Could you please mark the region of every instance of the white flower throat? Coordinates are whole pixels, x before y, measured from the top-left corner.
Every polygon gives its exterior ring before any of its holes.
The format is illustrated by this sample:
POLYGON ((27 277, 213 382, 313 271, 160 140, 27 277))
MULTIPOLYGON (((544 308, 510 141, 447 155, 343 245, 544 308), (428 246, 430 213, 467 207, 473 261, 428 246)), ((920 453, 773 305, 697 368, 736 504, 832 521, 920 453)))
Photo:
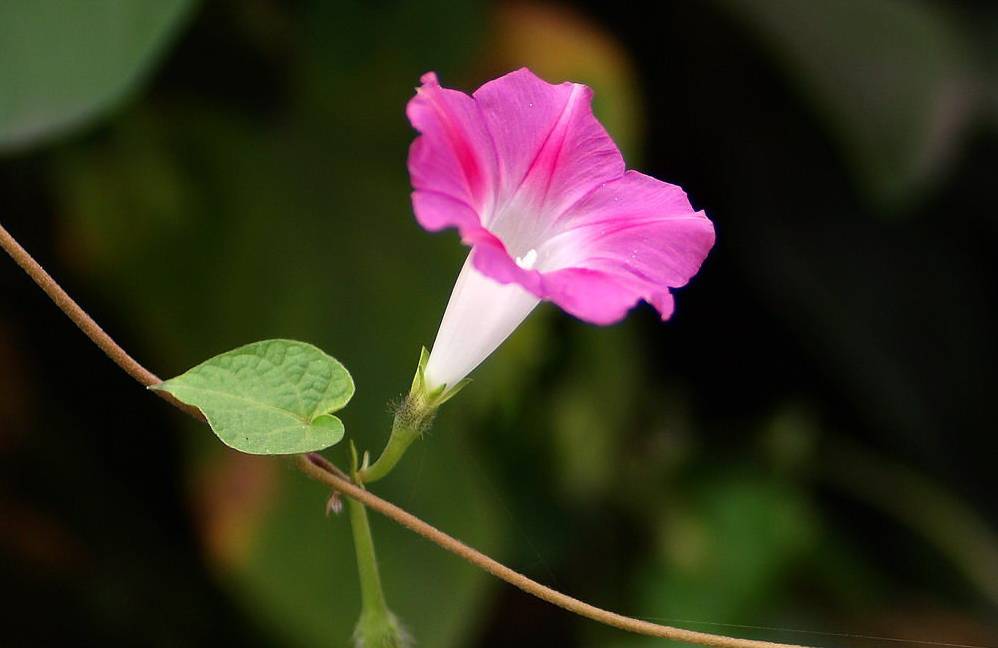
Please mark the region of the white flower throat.
MULTIPOLYGON (((526 317, 541 300, 516 283, 502 284, 474 269, 470 254, 459 275, 432 348, 425 372, 426 383, 430 389, 446 384, 452 387, 459 383, 501 344, 526 317)), ((525 269, 531 269, 539 257, 535 249, 531 249, 521 257, 516 258, 516 264, 525 269)))

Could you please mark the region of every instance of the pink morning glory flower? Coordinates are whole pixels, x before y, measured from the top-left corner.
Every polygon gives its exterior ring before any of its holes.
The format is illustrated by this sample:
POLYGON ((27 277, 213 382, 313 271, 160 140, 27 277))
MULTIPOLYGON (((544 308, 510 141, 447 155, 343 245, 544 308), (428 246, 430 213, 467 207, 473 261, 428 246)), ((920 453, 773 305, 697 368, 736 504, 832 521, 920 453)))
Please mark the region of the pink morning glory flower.
POLYGON ((457 228, 464 243, 472 248, 454 288, 425 369, 427 388, 457 385, 511 333, 541 300, 551 301, 580 320, 602 325, 617 322, 642 299, 650 304, 667 320, 674 309, 670 288, 681 287, 696 273, 714 242, 714 227, 702 211, 694 211, 681 188, 626 168, 620 151, 591 111, 592 89, 577 83, 548 84, 524 68, 482 85, 472 96, 440 86, 434 73, 425 74, 406 113, 420 135, 411 146, 408 165, 414 190, 412 196, 415 215, 425 230, 457 228))

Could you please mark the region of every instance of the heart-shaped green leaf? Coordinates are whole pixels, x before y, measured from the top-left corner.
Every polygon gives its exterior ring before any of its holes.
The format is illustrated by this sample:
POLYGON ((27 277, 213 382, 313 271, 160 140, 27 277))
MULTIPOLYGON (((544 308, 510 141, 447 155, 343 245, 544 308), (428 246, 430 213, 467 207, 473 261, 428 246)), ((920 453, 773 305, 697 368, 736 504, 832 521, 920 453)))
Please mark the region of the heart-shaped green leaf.
POLYGON ((338 443, 344 436, 343 422, 331 414, 347 405, 354 392, 353 380, 343 365, 313 345, 295 341, 278 339, 255 342, 211 358, 179 376, 151 388, 168 392, 181 401, 198 408, 205 416, 212 429, 222 442, 235 449, 250 454, 273 455, 318 451, 338 443))

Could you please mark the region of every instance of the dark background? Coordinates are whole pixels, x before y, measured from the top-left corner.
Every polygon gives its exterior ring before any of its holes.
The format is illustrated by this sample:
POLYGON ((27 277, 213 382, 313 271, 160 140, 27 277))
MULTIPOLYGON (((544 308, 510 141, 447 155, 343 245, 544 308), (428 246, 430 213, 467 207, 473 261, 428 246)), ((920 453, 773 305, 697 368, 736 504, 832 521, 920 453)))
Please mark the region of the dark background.
MULTIPOLYGON (((614 328, 593 328, 543 305, 482 369, 377 493, 562 592, 628 614, 708 631, 834 647, 906 644, 847 635, 998 646, 998 516, 995 425, 998 205, 998 8, 988 3, 880 0, 658 2, 653 9, 615 3, 251 2, 61 3, 16 1, 0 6, 0 220, 132 354, 166 378, 226 349, 266 337, 294 337, 318 344, 350 367, 359 389, 343 416, 349 437, 375 452, 387 434, 390 401, 406 390, 422 343, 429 345, 465 251, 452 233, 429 235, 411 217, 405 155, 413 135, 402 111, 421 73, 436 69, 444 84, 469 91, 504 71, 526 64, 550 81, 577 80, 596 88, 596 109, 634 168, 681 185, 717 225, 718 243, 665 325, 645 306, 614 328)), ((12 263, 0 263, 0 639, 3 645, 347 645, 360 607, 347 520, 322 516, 326 493, 280 460, 240 456, 136 386, 83 338, 12 263)), ((529 598, 381 518, 373 521, 389 603, 423 646, 642 646, 666 643, 623 635, 529 598)))

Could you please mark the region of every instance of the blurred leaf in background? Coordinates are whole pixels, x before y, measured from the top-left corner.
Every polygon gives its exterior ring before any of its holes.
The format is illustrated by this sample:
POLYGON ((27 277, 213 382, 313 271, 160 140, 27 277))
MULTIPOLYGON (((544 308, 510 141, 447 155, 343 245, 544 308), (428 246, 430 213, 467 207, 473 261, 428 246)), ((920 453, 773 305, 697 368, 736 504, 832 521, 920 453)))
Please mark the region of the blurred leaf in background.
POLYGON ((967 127, 980 112, 984 89, 983 68, 946 3, 935 3, 922 0, 813 0, 805 3, 792 0, 717 0, 753 30, 828 125, 862 186, 873 198, 892 208, 906 207, 925 196, 928 190, 937 184, 962 145, 967 127))
POLYGON ((165 52, 196 5, 196 0, 165 0, 130 2, 115 0, 89 0, 85 2, 61 2, 57 0, 10 0, 0 4, 0 152, 26 147, 84 125, 121 102, 152 69, 165 52))

